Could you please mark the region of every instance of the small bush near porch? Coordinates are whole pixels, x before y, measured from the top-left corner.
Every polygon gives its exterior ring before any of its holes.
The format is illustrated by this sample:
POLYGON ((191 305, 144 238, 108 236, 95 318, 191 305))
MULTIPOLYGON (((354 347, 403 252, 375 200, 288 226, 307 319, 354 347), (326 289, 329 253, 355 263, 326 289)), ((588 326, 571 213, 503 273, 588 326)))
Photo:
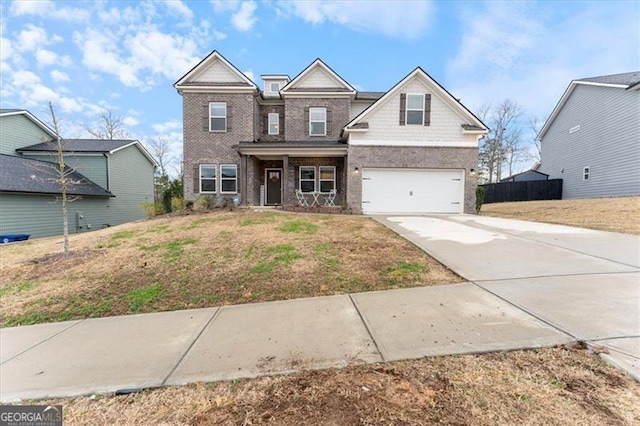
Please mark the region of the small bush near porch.
POLYGON ((459 282, 460 278, 408 242, 372 220, 362 216, 298 214, 272 211, 256 212, 243 210, 234 212, 222 211, 178 217, 161 217, 135 224, 129 224, 71 237, 72 256, 61 259, 58 238, 34 240, 26 243, 0 247, 3 272, 0 282, 0 325, 9 326, 84 318, 226 305, 459 282))

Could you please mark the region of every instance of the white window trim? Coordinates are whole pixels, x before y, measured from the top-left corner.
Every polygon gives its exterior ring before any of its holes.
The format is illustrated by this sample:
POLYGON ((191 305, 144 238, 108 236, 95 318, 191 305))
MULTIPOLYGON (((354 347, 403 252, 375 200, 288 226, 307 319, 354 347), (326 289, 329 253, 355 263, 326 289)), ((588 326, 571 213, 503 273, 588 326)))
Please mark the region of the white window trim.
POLYGON ((209 131, 211 132, 224 133, 227 131, 228 124, 227 122, 228 118, 227 116, 228 112, 227 103, 225 102, 209 102, 209 131), (225 110, 225 114, 224 117, 220 116, 213 116, 211 113, 211 106, 215 104, 222 105, 224 105, 225 110), (212 118, 224 118, 224 130, 213 130, 211 125, 212 121, 212 118))
MULTIPOLYGON (((300 166, 299 169, 299 177, 298 188, 301 192, 302 190, 302 181, 307 182, 312 181, 312 179, 302 179, 302 170, 305 169, 313 169, 314 171, 314 177, 313 179, 314 188, 312 192, 316 192, 317 190, 317 171, 316 166, 300 166)), ((309 192, 304 192, 307 193, 311 193, 309 192)))
POLYGON ((326 136, 327 132, 327 108, 325 107, 310 107, 309 110, 309 136, 326 136), (313 134, 312 131, 312 123, 314 122, 323 122, 324 124, 324 132, 321 134, 313 134), (324 114, 324 120, 312 120, 311 117, 311 111, 314 110, 323 110, 324 114))
POLYGON ((220 169, 219 177, 220 185, 219 189, 220 194, 237 194, 238 192, 238 168, 237 164, 221 164, 219 169, 220 169), (222 169, 224 167, 231 167, 235 168, 236 174, 235 173, 235 178, 223 178, 222 169), (235 191, 223 191, 223 186, 222 184, 223 180, 226 181, 231 181, 231 180, 235 181, 235 191))
POLYGON ((318 175, 318 188, 321 193, 326 194, 329 192, 322 192, 322 182, 333 182, 333 189, 336 189, 336 167, 334 166, 319 166, 318 175), (333 171, 333 179, 322 179, 322 169, 332 169, 333 171))
POLYGON ((583 181, 588 180, 589 180, 590 176, 590 168, 591 167, 587 166, 583 168, 583 181))
POLYGON ((199 167, 199 184, 198 193, 203 194, 216 194, 217 192, 218 187, 218 183, 217 179, 218 175, 217 165, 213 164, 200 164, 199 167), (202 168, 204 167, 212 167, 214 170, 215 175, 214 178, 206 178, 206 180, 213 180, 215 183, 215 191, 203 191, 202 188, 202 180, 203 182, 202 173, 202 168))
POLYGON ((269 113, 268 116, 268 134, 271 135, 278 135, 279 133, 280 128, 279 117, 279 113, 269 113), (276 130, 275 128, 275 132, 272 132, 271 128, 272 124, 275 124, 276 130), (275 123, 272 123, 272 117, 275 117, 275 123))
POLYGON ((419 125, 424 126, 424 119, 425 99, 425 95, 417 93, 407 93, 406 97, 405 116, 405 125, 419 125), (409 108, 409 96, 417 96, 421 97, 422 101, 422 109, 409 108), (408 123, 409 111, 421 111, 421 123, 408 123))

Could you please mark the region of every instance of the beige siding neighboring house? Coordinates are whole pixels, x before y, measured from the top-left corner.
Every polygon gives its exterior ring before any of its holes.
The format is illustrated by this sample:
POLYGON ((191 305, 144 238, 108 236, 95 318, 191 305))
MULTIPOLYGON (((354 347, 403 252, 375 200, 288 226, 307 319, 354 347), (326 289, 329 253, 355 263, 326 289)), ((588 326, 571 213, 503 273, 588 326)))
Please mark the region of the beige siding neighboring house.
POLYGON ((284 205, 297 203, 301 194, 306 199, 324 200, 332 193, 336 193, 336 204, 360 213, 457 213, 473 211, 478 144, 478 139, 488 131, 485 125, 419 67, 387 92, 359 92, 318 58, 292 79, 282 74, 264 74, 262 90, 215 50, 174 85, 183 98, 184 126, 185 194, 191 200, 201 195, 240 199, 244 205, 284 205))

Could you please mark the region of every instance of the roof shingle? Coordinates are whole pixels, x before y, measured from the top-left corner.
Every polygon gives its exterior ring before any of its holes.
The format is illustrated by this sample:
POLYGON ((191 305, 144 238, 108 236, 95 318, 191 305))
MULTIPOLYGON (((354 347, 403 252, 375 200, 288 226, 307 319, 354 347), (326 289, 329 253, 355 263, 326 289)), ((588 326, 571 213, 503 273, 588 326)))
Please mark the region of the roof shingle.
MULTIPOLYGON (((64 152, 83 152, 106 153, 130 144, 137 142, 134 140, 112 140, 90 139, 61 139, 64 152)), ((17 152, 32 152, 36 151, 41 152, 53 152, 57 150, 55 143, 40 143, 18 149, 17 152)))

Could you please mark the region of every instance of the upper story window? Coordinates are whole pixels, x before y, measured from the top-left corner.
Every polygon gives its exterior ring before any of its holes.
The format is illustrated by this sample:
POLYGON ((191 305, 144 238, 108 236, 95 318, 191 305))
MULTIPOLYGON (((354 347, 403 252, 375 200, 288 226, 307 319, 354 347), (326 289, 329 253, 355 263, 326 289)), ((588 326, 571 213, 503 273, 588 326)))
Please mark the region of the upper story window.
POLYGON ((206 164, 201 164, 200 167, 200 184, 199 193, 216 193, 216 165, 206 164))
POLYGON ((279 133, 279 114, 277 113, 269 113, 268 116, 268 134, 271 135, 278 135, 279 133))
POLYGON ((224 102, 210 102, 209 105, 209 131, 214 132, 226 132, 227 128, 227 104, 224 102))
POLYGON ((273 93, 278 93, 280 89, 280 83, 276 82, 272 82, 269 86, 269 91, 273 93))
POLYGON ((309 109, 309 136, 326 136, 326 108, 322 107, 313 107, 309 109))
POLYGON ((406 121, 406 125, 424 125, 424 104, 425 98, 423 94, 407 94, 406 121))

